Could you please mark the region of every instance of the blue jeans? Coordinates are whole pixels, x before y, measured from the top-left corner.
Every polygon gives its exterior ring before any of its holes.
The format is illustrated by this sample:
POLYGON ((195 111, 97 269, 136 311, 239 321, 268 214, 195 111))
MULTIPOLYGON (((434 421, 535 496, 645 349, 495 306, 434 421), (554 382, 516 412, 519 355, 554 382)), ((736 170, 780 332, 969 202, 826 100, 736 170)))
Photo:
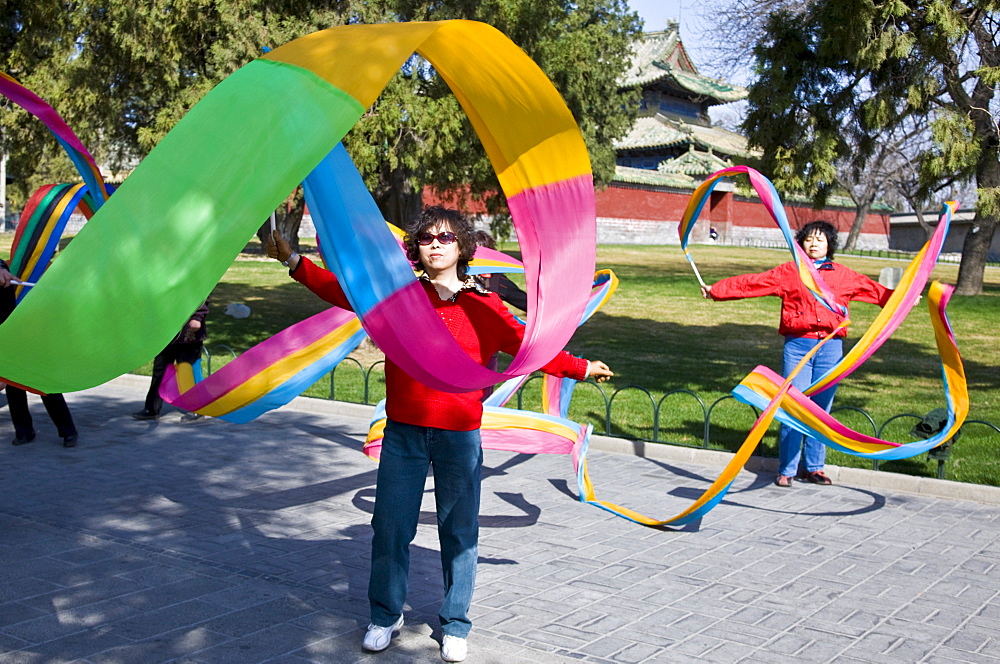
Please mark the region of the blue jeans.
MULTIPOLYGON (((782 425, 779 436, 779 475, 795 476, 799 470, 813 472, 824 469, 826 446, 814 438, 805 436, 792 428, 782 425)), ((819 350, 792 381, 792 385, 800 390, 804 390, 838 363, 843 356, 843 339, 836 338, 829 341, 819 350)), ((785 377, 791 372, 802 358, 819 343, 819 339, 803 337, 786 337, 783 352, 783 366, 782 373, 785 377)), ((810 397, 817 405, 826 411, 830 411, 836 390, 836 385, 810 397)))
POLYGON ((406 598, 409 560, 409 545, 415 536, 428 467, 433 467, 438 529, 444 584, 444 599, 439 614, 443 634, 465 638, 472 627, 468 612, 472 601, 478 556, 478 520, 483 455, 479 430, 455 431, 411 425, 387 420, 382 445, 374 508, 371 573, 368 590, 372 625, 391 626, 401 617, 406 598))

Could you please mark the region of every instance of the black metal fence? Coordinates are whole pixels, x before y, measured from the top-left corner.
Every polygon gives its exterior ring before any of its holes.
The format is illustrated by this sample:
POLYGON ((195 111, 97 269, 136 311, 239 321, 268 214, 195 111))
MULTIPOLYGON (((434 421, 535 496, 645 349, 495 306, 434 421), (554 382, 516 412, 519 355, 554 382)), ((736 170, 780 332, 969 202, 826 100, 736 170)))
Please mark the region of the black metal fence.
MULTIPOLYGON (((719 405, 731 400, 736 401, 732 395, 726 395, 708 402, 693 391, 685 389, 671 390, 657 399, 649 390, 639 386, 627 386, 616 389, 609 394, 601 385, 590 381, 578 383, 577 389, 594 390, 599 394, 603 403, 603 422, 595 422, 595 431, 607 436, 679 446, 709 449, 712 440, 713 418, 719 405), (674 398, 692 399, 702 416, 701 439, 700 444, 694 445, 663 439, 661 435, 661 417, 665 403, 674 398), (624 425, 616 424, 613 414, 615 401, 620 395, 634 392, 644 395, 649 404, 648 421, 652 421, 652 437, 644 438, 616 433, 625 429, 624 425)), ((379 396, 374 398, 373 380, 377 381, 383 374, 377 370, 384 366, 384 361, 375 362, 366 368, 355 358, 347 358, 330 373, 328 399, 373 405, 380 399, 384 389, 378 390, 379 396), (354 365, 360 373, 362 380, 362 398, 360 402, 337 397, 336 371, 345 365, 354 365)), ((851 411, 859 414, 870 428, 872 437, 881 438, 887 427, 896 420, 910 419, 919 422, 926 416, 913 413, 901 413, 893 415, 880 424, 865 410, 851 406, 841 406, 832 409, 831 413, 851 411)), ((938 461, 937 478, 944 478, 944 463, 948 459, 947 446, 944 450, 929 454, 930 459, 938 461)), ((969 426, 984 426, 1000 434, 1000 427, 985 420, 966 420, 954 440, 969 426)), ((524 389, 534 381, 543 378, 540 374, 529 378, 516 394, 517 408, 523 409, 524 389)), ((217 356, 221 352, 235 358, 237 354, 228 346, 218 345, 213 347, 217 356)), ((212 373, 213 353, 206 348, 208 374, 212 373)), ((744 404, 755 420, 761 412, 751 406, 744 404)), ((874 459, 871 466, 875 470, 880 470, 880 462, 874 459)))

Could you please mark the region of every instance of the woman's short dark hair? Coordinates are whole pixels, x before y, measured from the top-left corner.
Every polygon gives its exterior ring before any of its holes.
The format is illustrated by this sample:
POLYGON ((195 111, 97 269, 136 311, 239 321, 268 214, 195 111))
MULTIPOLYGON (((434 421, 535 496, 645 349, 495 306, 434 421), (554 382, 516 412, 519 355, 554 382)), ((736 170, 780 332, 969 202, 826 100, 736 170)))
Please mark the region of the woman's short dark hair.
POLYGON ((494 238, 488 231, 482 230, 475 230, 473 236, 477 245, 489 248, 490 249, 496 249, 496 243, 494 238))
POLYGON ((420 259, 418 237, 432 227, 443 224, 447 224, 456 236, 459 247, 458 277, 464 279, 469 262, 473 257, 477 248, 472 223, 459 211, 436 206, 426 208, 416 217, 405 224, 404 229, 405 235, 403 240, 407 257, 420 271, 425 269, 420 259))
POLYGON ((821 233, 826 236, 828 246, 827 253, 827 259, 832 260, 838 247, 838 234, 836 229, 833 225, 825 221, 817 220, 808 223, 798 230, 795 236, 795 240, 801 247, 806 238, 817 232, 821 233))

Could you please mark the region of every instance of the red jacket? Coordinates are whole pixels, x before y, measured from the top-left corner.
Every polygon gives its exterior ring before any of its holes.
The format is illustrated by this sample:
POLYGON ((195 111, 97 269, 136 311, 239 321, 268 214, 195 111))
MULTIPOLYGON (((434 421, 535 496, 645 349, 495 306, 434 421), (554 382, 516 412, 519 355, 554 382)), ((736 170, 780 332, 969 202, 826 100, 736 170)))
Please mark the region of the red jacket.
MULTIPOLYGON (((740 275, 721 280, 711 286, 710 295, 712 299, 718 301, 767 296, 779 296, 782 301, 781 318, 778 332, 785 336, 822 338, 838 326, 842 319, 819 302, 802 283, 795 262, 787 262, 765 272, 740 275)), ((835 262, 825 262, 819 270, 820 275, 833 292, 838 303, 847 308, 850 301, 861 301, 884 306, 893 292, 869 278, 835 262)), ((846 328, 837 333, 838 338, 846 336, 846 328)))
MULTIPOLYGON (((422 281, 429 300, 461 347, 472 358, 484 366, 498 350, 514 355, 520 347, 525 328, 511 315, 495 293, 461 290, 454 301, 441 300, 432 284, 422 281)), ((385 366, 386 390, 386 416, 395 421, 415 425, 459 431, 473 430, 481 427, 483 390, 460 393, 442 392, 423 385, 387 358, 385 366)), ((291 276, 326 301, 346 309, 352 309, 336 277, 305 258, 301 259, 291 276)), ((541 369, 546 373, 582 380, 586 377, 587 361, 563 351, 541 369)))

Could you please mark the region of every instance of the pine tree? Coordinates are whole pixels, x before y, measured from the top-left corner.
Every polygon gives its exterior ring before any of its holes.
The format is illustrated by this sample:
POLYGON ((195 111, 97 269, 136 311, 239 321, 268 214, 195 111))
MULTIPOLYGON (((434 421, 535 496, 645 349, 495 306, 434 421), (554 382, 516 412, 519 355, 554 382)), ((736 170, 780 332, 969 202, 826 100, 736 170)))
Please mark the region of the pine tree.
POLYGON ((924 184, 974 177, 979 197, 972 229, 966 236, 956 294, 981 294, 986 260, 1000 213, 1000 134, 992 110, 996 84, 1000 79, 997 2, 978 0, 919 0, 904 3, 892 0, 816 0, 803 12, 780 11, 771 15, 756 53, 758 79, 749 90, 750 109, 744 125, 751 143, 763 150, 763 169, 784 189, 814 193, 818 204, 836 185, 837 164, 846 160, 861 174, 879 146, 880 137, 914 119, 929 120, 935 142, 918 156, 924 184))

